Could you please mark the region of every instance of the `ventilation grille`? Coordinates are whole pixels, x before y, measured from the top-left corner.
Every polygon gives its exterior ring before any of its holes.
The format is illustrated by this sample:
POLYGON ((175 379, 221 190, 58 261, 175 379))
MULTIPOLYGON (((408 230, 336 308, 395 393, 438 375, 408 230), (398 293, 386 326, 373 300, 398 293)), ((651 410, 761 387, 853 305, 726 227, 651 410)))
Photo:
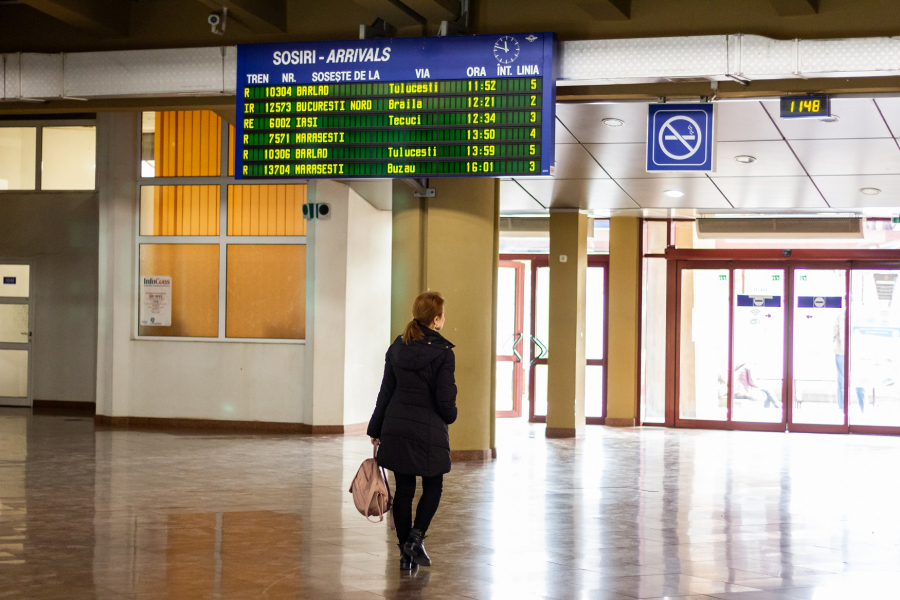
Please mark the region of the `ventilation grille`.
POLYGON ((702 239, 726 238, 763 238, 780 239, 815 238, 864 238, 865 219, 861 217, 829 217, 827 218, 701 218, 697 220, 698 237, 702 239))

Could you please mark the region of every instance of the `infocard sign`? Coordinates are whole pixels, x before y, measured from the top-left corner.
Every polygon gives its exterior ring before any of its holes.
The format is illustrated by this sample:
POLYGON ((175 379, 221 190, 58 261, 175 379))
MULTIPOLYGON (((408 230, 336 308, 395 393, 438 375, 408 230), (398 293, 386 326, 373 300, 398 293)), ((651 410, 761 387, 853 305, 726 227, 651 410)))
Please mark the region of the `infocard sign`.
POLYGON ((238 45, 236 177, 248 179, 293 178, 407 178, 467 176, 552 175, 554 170, 555 92, 554 52, 556 41, 553 33, 526 33, 508 35, 435 37, 244 45, 238 45))
POLYGON ((172 276, 140 276, 140 295, 141 299, 140 310, 140 326, 171 326, 172 322, 171 312, 172 308, 172 276))

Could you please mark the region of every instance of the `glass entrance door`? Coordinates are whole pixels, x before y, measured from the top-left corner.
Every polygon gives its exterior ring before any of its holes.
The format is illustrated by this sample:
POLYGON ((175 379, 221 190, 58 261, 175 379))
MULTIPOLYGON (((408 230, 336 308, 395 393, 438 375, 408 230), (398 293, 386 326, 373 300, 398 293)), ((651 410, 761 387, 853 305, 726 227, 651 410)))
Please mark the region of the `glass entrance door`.
POLYGON ((30 378, 32 315, 30 300, 31 296, 31 279, 30 265, 0 263, 0 406, 31 406, 31 385, 30 378))
POLYGON ((522 402, 524 377, 523 362, 524 289, 525 267, 523 262, 501 260, 499 264, 498 277, 496 346, 497 346, 496 369, 496 417, 520 417, 522 413, 522 402))
POLYGON ((785 415, 783 400, 785 393, 785 267, 776 264, 758 263, 705 262, 701 263, 679 263, 676 278, 678 289, 677 415, 676 423, 684 426, 734 429, 785 430, 785 415))
POLYGON ((791 349, 792 400, 789 429, 796 431, 847 432, 847 376, 848 371, 847 342, 847 297, 849 265, 833 268, 816 268, 794 267, 793 272, 793 306, 791 349))

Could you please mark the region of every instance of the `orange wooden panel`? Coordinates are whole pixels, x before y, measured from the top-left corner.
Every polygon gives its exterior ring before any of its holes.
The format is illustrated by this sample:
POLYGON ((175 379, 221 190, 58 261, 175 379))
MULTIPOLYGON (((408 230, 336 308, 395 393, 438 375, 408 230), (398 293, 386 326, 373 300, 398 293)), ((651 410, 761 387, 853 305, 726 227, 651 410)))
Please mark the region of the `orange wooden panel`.
POLYGON ((228 176, 234 176, 235 152, 235 128, 233 125, 229 125, 229 139, 228 160, 229 158, 228 167, 228 176))
POLYGON ((277 235, 277 214, 278 198, 284 196, 285 192, 285 186, 283 185, 273 186, 273 188, 269 194, 268 220, 267 229, 268 235, 277 235))
POLYGON ((279 192, 278 199, 276 222, 276 235, 282 236, 286 234, 286 208, 289 201, 288 199, 292 193, 292 186, 285 186, 284 193, 279 192))
POLYGON ((195 111, 185 111, 184 138, 185 147, 184 152, 184 160, 183 173, 187 176, 195 174, 194 168, 194 164, 199 164, 199 140, 195 135, 195 111))
POLYGON ((200 216, 201 188, 202 186, 189 186, 191 189, 191 197, 189 223, 189 227, 186 227, 186 231, 189 231, 190 235, 200 235, 200 216))
POLYGON ((295 230, 294 235, 300 236, 302 235, 306 235, 306 220, 303 219, 302 208, 306 201, 306 186, 295 186, 295 230))
POLYGON ((197 138, 197 143, 200 147, 200 152, 197 157, 196 173, 202 177, 206 177, 210 175, 209 168, 209 149, 207 141, 209 138, 209 124, 210 120, 209 111, 203 110, 198 110, 197 113, 200 118, 200 132, 197 138))
POLYGON ((166 275, 172 277, 172 325, 167 327, 139 327, 139 336, 218 337, 218 316, 219 246, 215 244, 141 244, 140 249, 140 275, 166 275))
POLYGON ((251 188, 251 194, 250 227, 248 235, 259 236, 259 216, 260 194, 260 188, 263 186, 257 185, 253 185, 251 188))
POLYGON ((260 187, 259 210, 259 216, 258 235, 264 236, 271 235, 268 230, 268 205, 270 192, 274 193, 273 188, 276 186, 262 185, 260 187))
POLYGON ((219 235, 220 223, 220 190, 218 186, 211 186, 209 206, 210 205, 208 221, 209 224, 208 229, 210 235, 219 235))
POLYGON ((230 337, 286 339, 303 339, 305 335, 305 293, 306 245, 231 245, 227 247, 228 268, 227 272, 226 335, 230 337))
POLYGON ((210 142, 209 153, 210 175, 219 176, 221 172, 221 137, 222 119, 213 113, 210 113, 210 142))
POLYGON ((293 185, 290 189, 290 194, 286 199, 285 224, 285 235, 295 235, 294 231, 296 207, 296 190, 293 185))

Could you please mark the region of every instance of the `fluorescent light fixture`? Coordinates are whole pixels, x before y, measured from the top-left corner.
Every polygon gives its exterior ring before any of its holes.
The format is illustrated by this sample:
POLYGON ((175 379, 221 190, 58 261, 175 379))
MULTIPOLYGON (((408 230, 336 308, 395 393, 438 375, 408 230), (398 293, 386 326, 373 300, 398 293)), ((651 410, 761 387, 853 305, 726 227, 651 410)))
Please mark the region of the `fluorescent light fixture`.
POLYGON ((821 122, 828 123, 834 123, 840 120, 840 117, 837 115, 833 115, 819 119, 821 122))
POLYGON ((877 188, 871 187, 864 187, 859 190, 859 192, 865 195, 874 196, 880 194, 881 190, 877 188))
POLYGON ((749 155, 739 155, 734 157, 734 160, 739 163, 748 164, 756 162, 757 158, 749 155))
POLYGON ((620 127, 625 124, 623 120, 615 118, 605 118, 601 120, 603 124, 609 127, 620 127))
POLYGON ((671 198, 680 198, 684 196, 685 195, 683 191, 674 189, 670 189, 665 191, 664 194, 665 195, 671 198))

